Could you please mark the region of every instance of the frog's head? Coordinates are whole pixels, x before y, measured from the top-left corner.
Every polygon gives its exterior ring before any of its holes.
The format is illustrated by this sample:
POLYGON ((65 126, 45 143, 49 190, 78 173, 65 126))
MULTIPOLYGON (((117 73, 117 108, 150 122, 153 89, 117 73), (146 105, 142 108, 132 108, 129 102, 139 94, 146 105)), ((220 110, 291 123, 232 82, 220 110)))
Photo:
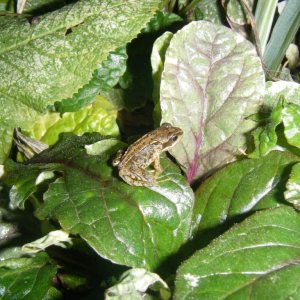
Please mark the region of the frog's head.
POLYGON ((183 134, 183 132, 180 128, 172 126, 170 123, 163 123, 160 128, 161 132, 161 142, 163 145, 163 151, 165 151, 173 147, 181 138, 183 134))

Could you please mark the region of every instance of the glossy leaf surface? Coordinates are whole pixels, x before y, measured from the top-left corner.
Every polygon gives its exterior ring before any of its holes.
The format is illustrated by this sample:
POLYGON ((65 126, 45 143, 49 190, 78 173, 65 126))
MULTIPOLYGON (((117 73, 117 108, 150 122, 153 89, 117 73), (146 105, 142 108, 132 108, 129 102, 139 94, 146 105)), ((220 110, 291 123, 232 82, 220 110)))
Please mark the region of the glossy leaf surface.
POLYGON ((228 221, 233 221, 235 217, 242 216, 248 213, 264 208, 271 208, 285 203, 284 198, 285 184, 289 175, 292 165, 299 161, 299 157, 287 152, 272 151, 269 155, 259 159, 245 159, 241 161, 233 163, 225 167, 206 180, 196 192, 196 199, 194 213, 194 225, 198 234, 202 233, 206 230, 215 229, 220 225, 228 221))
POLYGON ((175 299, 248 299, 286 299, 287 295, 291 298, 298 299, 300 286, 299 282, 300 270, 300 215, 294 209, 287 207, 281 207, 256 213, 215 240, 207 247, 197 252, 178 268, 176 283, 175 299))
POLYGON ((66 232, 79 235, 100 255, 117 263, 129 266, 154 268, 172 253, 176 252, 183 242, 189 237, 194 199, 193 192, 177 167, 168 158, 162 158, 161 160, 164 171, 158 180, 159 185, 154 187, 132 187, 115 177, 111 164, 111 160, 115 154, 115 144, 105 152, 100 151, 100 155, 88 155, 84 147, 104 139, 99 135, 95 134, 86 134, 81 137, 67 136, 52 148, 41 153, 33 158, 27 166, 34 168, 39 165, 46 166, 57 163, 60 177, 55 182, 51 183, 48 190, 44 195, 44 204, 36 213, 40 219, 57 219, 66 232))
MULTIPOLYGON (((0 296, 2 300, 23 299, 47 299, 51 295, 52 285, 52 280, 57 271, 57 268, 45 253, 40 253, 36 257, 28 258, 22 258, 8 259, 0 262, 0 296)), ((59 299, 57 298, 49 298, 52 299, 59 299)))

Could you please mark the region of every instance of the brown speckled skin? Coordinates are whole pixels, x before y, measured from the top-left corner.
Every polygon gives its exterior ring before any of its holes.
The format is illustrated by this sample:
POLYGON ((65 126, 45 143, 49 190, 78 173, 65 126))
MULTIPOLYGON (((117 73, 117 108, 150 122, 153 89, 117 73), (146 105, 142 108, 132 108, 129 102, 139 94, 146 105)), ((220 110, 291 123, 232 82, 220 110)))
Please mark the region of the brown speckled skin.
POLYGON ((113 162, 113 166, 118 166, 119 172, 119 176, 130 185, 135 186, 152 186, 156 185, 156 177, 163 171, 160 165, 159 156, 162 152, 167 150, 174 146, 180 139, 183 133, 181 129, 173 126, 168 123, 163 123, 160 127, 148 133, 131 145, 128 148, 125 153, 119 152, 113 162), (153 163, 154 163, 155 172, 147 171, 146 168, 153 163))

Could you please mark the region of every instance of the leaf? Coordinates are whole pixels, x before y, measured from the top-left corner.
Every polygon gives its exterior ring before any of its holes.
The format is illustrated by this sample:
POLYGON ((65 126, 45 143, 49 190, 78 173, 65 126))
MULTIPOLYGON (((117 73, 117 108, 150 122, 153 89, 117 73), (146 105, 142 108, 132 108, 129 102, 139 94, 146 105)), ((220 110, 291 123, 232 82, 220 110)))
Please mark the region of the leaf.
POLYGON ((102 92, 107 92, 117 84, 120 77, 125 73, 126 67, 127 56, 125 47, 121 47, 112 52, 110 52, 106 60, 101 63, 93 74, 92 79, 86 84, 75 94, 71 98, 65 99, 60 102, 56 102, 55 105, 56 111, 63 112, 73 112, 93 102, 98 94, 102 92))
POLYGON ((184 132, 181 142, 170 151, 182 166, 190 182, 233 160, 239 152, 239 148, 245 147, 245 133, 254 128, 254 123, 246 117, 258 111, 259 106, 264 90, 264 76, 260 61, 252 45, 237 34, 224 27, 202 21, 191 23, 175 34, 167 51, 161 85, 161 107, 163 120, 181 128, 184 132))
MULTIPOLYGON (((46 298, 53 288, 51 282, 57 271, 57 268, 45 253, 39 253, 36 257, 28 258, 24 258, 8 259, 0 262, 0 275, 1 279, 0 284, 0 296, 2 300, 21 299, 50 299, 48 298, 46 298)), ((53 299, 57 298, 50 298, 53 299)))
POLYGON ((119 47, 123 46, 135 37, 148 21, 159 7, 163 4, 161 0, 139 1, 133 0, 124 5, 118 1, 87 0, 73 3, 53 12, 41 16, 30 24, 26 18, 14 18, 6 16, 0 18, 0 26, 2 30, 0 40, 0 74, 2 79, 0 83, 0 112, 1 128, 0 135, 1 145, 0 162, 4 160, 10 148, 12 128, 21 127, 25 129, 36 118, 38 113, 44 112, 47 106, 59 100, 71 97, 74 93, 91 79, 92 73, 98 64, 105 60, 109 53, 119 47))
POLYGON ((161 116, 161 112, 159 100, 160 96, 160 90, 161 78, 163 70, 165 58, 165 54, 168 47, 173 36, 173 33, 169 32, 166 32, 156 39, 153 45, 151 56, 152 77, 153 81, 153 97, 154 107, 153 116, 156 127, 160 126, 161 116))
POLYGON ((182 23, 183 19, 179 16, 173 13, 166 12, 162 11, 158 11, 155 16, 151 19, 143 30, 143 33, 150 33, 165 29, 176 23, 182 23))
POLYGON ((22 246, 22 251, 25 253, 36 253, 42 251, 43 251, 48 247, 54 245, 64 248, 67 248, 66 244, 72 244, 72 240, 71 239, 67 233, 61 230, 56 230, 50 232, 46 235, 39 239, 30 243, 28 243, 22 246))
POLYGON ((282 119, 284 126, 284 134, 289 144, 297 147, 300 148, 300 106, 296 104, 291 103, 287 103, 284 107, 282 111, 282 119))
POLYGON ((285 185, 292 165, 299 161, 300 158, 288 152, 273 151, 266 156, 259 159, 247 159, 233 163, 225 167, 203 182, 203 183, 197 190, 195 194, 194 225, 198 235, 208 230, 216 230, 219 226, 227 221, 234 222, 235 218, 260 209, 276 207, 285 203, 283 195, 285 189, 285 185))
POLYGON ((250 217, 212 242, 209 246, 197 252, 180 266, 177 273, 175 293, 175 299, 275 299, 298 298, 300 269, 300 215, 291 208, 282 207, 274 209, 262 211, 250 217))
POLYGON ((300 22, 300 8, 298 0, 288 0, 283 10, 275 24, 273 28, 271 36, 267 44, 266 49, 264 55, 264 62, 269 71, 275 75, 285 55, 287 49, 290 44, 293 40, 299 28, 300 22))
POLYGON ((25 201, 37 190, 37 186, 46 180, 50 179, 54 177, 53 171, 58 169, 61 166, 56 164, 40 165, 29 166, 15 163, 11 160, 7 160, 5 163, 5 171, 4 175, 3 180, 7 185, 11 185, 12 187, 9 194, 10 198, 10 206, 13 210, 17 208, 24 209, 25 201))
POLYGON ((136 268, 127 271, 123 273, 118 283, 106 290, 105 295, 105 300, 115 300, 120 299, 124 300, 126 299, 130 300, 134 299, 136 300, 149 299, 157 299, 166 300, 170 299, 170 291, 167 285, 157 274, 149 272, 145 269, 140 268, 136 268), (147 293, 148 288, 152 292, 159 292, 160 297, 154 297, 147 293))
POLYGON ((261 157, 267 154, 275 148, 277 142, 276 127, 281 123, 282 119, 283 99, 279 99, 277 106, 273 110, 270 116, 267 121, 268 123, 264 126, 256 128, 252 134, 254 138, 255 150, 248 156, 251 158, 256 158, 261 157))
POLYGON ((72 132, 78 135, 81 135, 86 132, 98 132, 103 135, 119 136, 119 130, 116 122, 117 114, 117 110, 108 100, 101 96, 97 96, 96 101, 92 104, 83 108, 76 112, 71 113, 71 112, 60 115, 59 113, 48 113, 38 118, 37 121, 30 126, 27 131, 32 138, 39 140, 49 145, 52 145, 58 141, 59 135, 63 132, 72 132))
POLYGON ((289 203, 293 204, 296 209, 300 210, 300 163, 296 163, 292 168, 291 174, 286 186, 286 190, 287 189, 284 193, 285 198, 289 203))
POLYGON ((299 104, 300 106, 300 86, 298 83, 294 82, 281 81, 273 82, 270 81, 266 83, 266 90, 263 103, 265 110, 272 110, 277 104, 280 97, 282 97, 287 101, 285 102, 299 104))
POLYGON ((44 194, 44 205, 37 210, 36 215, 41 219, 57 219, 63 230, 71 234, 78 234, 100 255, 116 263, 134 267, 145 267, 151 269, 155 268, 167 257, 176 252, 179 248, 189 237, 194 199, 193 192, 177 167, 167 158, 161 159, 164 171, 161 175, 161 183, 157 186, 149 188, 143 187, 133 187, 114 177, 110 161, 115 154, 115 147, 110 148, 104 153, 97 155, 87 155, 85 147, 104 139, 98 134, 86 134, 80 137, 66 135, 53 147, 37 155, 25 166, 29 169, 39 165, 44 166, 59 164, 58 170, 63 170, 61 177, 54 182, 50 184, 48 191, 44 194))

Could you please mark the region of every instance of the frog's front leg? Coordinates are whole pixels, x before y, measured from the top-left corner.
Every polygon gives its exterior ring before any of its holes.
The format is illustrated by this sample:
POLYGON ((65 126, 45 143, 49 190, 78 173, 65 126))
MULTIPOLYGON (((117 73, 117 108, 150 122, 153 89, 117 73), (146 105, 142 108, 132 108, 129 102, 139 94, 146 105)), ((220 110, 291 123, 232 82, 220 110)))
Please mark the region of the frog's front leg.
POLYGON ((160 153, 159 152, 155 153, 155 154, 153 158, 154 167, 155 171, 155 177, 157 177, 163 170, 160 163, 160 155, 159 157, 160 153))
POLYGON ((124 169, 120 170, 119 175, 124 181, 130 185, 135 186, 153 186, 157 185, 155 177, 150 173, 144 169, 136 166, 132 166, 128 169, 124 169))

